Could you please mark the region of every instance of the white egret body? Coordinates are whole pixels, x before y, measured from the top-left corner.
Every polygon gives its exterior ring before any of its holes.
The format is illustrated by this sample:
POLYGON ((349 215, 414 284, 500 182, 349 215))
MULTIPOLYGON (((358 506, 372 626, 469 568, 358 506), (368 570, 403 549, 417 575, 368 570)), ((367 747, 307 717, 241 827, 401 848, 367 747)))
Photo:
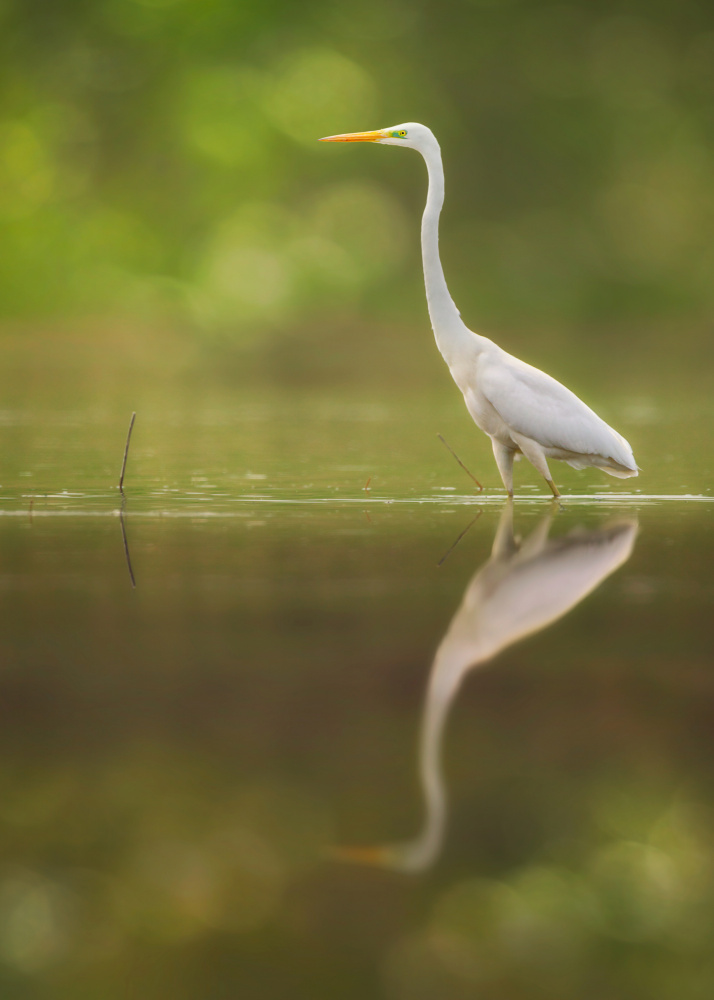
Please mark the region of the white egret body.
POLYGON ((552 377, 507 353, 492 341, 467 329, 449 293, 439 256, 438 223, 444 199, 444 177, 440 146, 430 129, 418 123, 407 123, 382 130, 325 137, 322 141, 369 142, 407 146, 423 154, 429 177, 428 195, 422 222, 422 252, 427 301, 436 343, 462 393, 469 412, 478 427, 491 438, 495 460, 508 495, 513 496, 513 464, 515 456, 523 454, 547 482, 555 497, 560 495, 552 479, 546 459, 561 459, 579 470, 592 465, 622 479, 639 474, 629 443, 569 390, 552 377))

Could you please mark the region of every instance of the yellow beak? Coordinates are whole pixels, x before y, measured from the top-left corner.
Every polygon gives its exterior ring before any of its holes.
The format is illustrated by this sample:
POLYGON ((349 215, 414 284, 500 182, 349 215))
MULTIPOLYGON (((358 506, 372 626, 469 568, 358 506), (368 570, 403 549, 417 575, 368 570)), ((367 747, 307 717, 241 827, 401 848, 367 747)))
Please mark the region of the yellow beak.
POLYGON ((322 138, 318 141, 345 142, 375 142, 380 140, 386 136, 383 130, 377 130, 376 131, 341 134, 322 138))

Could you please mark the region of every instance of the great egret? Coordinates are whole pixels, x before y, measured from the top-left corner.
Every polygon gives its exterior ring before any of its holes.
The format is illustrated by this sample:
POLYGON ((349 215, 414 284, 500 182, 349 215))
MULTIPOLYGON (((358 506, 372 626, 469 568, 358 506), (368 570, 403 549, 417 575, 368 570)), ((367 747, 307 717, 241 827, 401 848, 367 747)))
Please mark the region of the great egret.
POLYGON ((444 199, 444 177, 440 146, 430 129, 418 123, 407 123, 380 130, 328 136, 319 141, 342 142, 371 142, 409 147, 421 153, 427 165, 429 185, 421 232, 423 267, 429 313, 437 345, 462 393, 469 412, 478 427, 491 438, 495 460, 508 495, 513 496, 513 461, 521 453, 546 480, 555 497, 560 495, 548 469, 547 458, 563 460, 576 469, 595 466, 618 478, 637 476, 638 470, 629 443, 568 389, 548 375, 509 354, 487 338, 467 329, 447 289, 439 254, 438 222, 444 199))
POLYGON ((512 644, 545 628, 568 613, 630 557, 638 530, 636 520, 621 520, 592 530, 576 529, 559 538, 548 539, 553 513, 545 517, 526 540, 519 544, 513 533, 513 503, 507 502, 500 518, 489 561, 475 573, 435 655, 427 687, 420 734, 419 769, 426 810, 421 832, 411 840, 398 844, 363 847, 340 847, 333 852, 337 859, 409 871, 424 870, 435 861, 441 849, 446 828, 447 794, 441 766, 441 750, 448 713, 468 672, 488 662, 512 644))

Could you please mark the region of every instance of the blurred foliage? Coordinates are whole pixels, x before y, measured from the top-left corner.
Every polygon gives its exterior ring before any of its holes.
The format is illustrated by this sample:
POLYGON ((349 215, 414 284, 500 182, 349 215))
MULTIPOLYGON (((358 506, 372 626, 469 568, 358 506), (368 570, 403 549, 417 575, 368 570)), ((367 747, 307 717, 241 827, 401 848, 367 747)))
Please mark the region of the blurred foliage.
POLYGON ((44 0, 0 0, 0 316, 11 317, 118 315, 222 335, 238 343, 258 342, 275 331, 365 310, 385 321, 424 318, 416 226, 425 191, 423 170, 396 150, 324 148, 314 140, 329 133, 421 119, 435 128, 446 158, 448 194, 442 246, 455 297, 472 325, 526 320, 549 324, 668 319, 706 326, 714 314, 714 115, 714 11, 709 3, 672 0, 557 4, 535 0, 368 0, 354 9, 334 0, 44 0))

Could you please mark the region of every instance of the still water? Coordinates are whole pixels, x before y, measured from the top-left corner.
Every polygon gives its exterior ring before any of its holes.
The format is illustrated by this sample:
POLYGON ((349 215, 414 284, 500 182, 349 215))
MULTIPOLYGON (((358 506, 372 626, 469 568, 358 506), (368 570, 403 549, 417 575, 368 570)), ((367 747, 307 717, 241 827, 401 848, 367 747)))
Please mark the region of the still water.
POLYGON ((0 672, 0 995, 4 998, 375 998, 411 1000, 710 997, 714 992, 714 672, 712 661, 714 501, 695 456, 712 423, 708 403, 661 414, 646 400, 624 422, 645 472, 634 485, 555 466, 564 502, 552 503, 530 469, 517 468, 517 501, 506 504, 488 448, 449 398, 364 399, 298 393, 139 406, 122 501, 116 487, 131 403, 114 400, 9 408, 2 414, 0 672), (479 496, 439 442, 441 431, 488 489, 479 496))

